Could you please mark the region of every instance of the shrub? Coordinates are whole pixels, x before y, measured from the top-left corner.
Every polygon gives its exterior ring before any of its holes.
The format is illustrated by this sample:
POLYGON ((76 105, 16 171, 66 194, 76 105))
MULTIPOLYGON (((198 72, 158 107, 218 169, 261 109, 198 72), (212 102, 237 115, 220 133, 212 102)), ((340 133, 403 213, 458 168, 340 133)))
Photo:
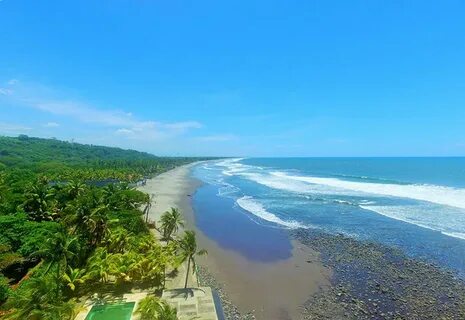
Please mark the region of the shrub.
POLYGON ((168 304, 157 297, 153 296, 148 296, 140 301, 138 308, 135 312, 140 315, 140 320, 178 320, 176 309, 172 307, 168 304))
POLYGON ((8 296, 9 296, 10 290, 7 278, 1 274, 0 275, 0 303, 1 303, 7 300, 8 296))

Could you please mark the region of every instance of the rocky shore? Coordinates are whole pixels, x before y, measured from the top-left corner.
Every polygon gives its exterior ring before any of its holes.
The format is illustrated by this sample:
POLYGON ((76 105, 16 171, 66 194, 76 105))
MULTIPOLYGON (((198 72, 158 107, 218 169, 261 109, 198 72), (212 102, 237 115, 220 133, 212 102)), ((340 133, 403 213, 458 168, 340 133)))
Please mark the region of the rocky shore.
MULTIPOLYGON (((331 287, 311 296, 302 307, 302 315, 298 319, 399 319, 412 320, 435 319, 465 319, 465 281, 449 271, 430 263, 410 258, 399 250, 375 243, 359 241, 342 235, 332 235, 313 230, 297 230, 290 234, 301 242, 319 253, 323 263, 333 271, 331 287)), ((229 298, 225 286, 221 283, 204 267, 198 267, 198 276, 201 285, 209 286, 216 290, 221 300, 226 320, 245 320, 256 319, 253 313, 241 314, 229 298)), ((314 257, 309 257, 308 263, 312 263, 314 257)))
POLYGON ((321 260, 333 270, 332 285, 330 289, 321 292, 311 297, 304 306, 303 319, 465 319, 465 282, 453 273, 432 264, 410 258, 398 250, 378 244, 359 241, 342 235, 331 235, 312 230, 297 230, 292 235, 304 244, 321 253, 321 260))

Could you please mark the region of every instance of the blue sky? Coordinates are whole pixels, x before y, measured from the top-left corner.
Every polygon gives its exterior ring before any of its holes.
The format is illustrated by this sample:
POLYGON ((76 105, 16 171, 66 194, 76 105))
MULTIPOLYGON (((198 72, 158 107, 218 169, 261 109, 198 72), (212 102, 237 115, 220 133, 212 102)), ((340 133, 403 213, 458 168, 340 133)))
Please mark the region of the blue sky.
POLYGON ((161 155, 293 156, 465 156, 465 1, 204 1, 158 0, 64 1, 0 0, 0 135, 24 134, 142 150, 161 155))

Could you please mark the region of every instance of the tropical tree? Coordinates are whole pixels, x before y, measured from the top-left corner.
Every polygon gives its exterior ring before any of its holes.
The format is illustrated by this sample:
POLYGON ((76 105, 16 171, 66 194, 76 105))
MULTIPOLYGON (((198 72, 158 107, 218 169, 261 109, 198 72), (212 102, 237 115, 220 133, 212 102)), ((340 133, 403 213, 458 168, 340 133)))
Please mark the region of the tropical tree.
POLYGON ((108 282, 111 275, 111 271, 113 268, 113 261, 109 257, 110 255, 105 248, 100 247, 96 249, 94 254, 89 258, 88 263, 87 271, 90 278, 96 279, 104 283, 108 282))
POLYGON ((8 298, 10 291, 8 280, 4 275, 0 273, 0 304, 2 303, 8 298))
POLYGON ((63 274, 62 278, 65 282, 67 287, 72 291, 75 291, 77 286, 84 283, 87 277, 85 276, 86 270, 77 268, 73 268, 70 266, 68 266, 68 270, 67 272, 63 274))
POLYGON ((143 212, 143 213, 145 217, 145 222, 148 223, 148 218, 150 210, 153 204, 153 200, 155 196, 153 193, 150 197, 148 194, 145 197, 145 206, 143 212))
POLYGON ((88 229, 92 235, 91 244, 93 245, 97 245, 101 243, 103 238, 108 234, 109 230, 109 225, 111 221, 108 216, 109 212, 109 207, 105 204, 101 204, 92 210, 90 215, 86 219, 86 224, 88 227, 88 229))
POLYGON ((61 271, 68 268, 71 257, 72 258, 76 255, 77 247, 77 238, 73 237, 69 237, 67 233, 63 230, 61 230, 46 241, 42 249, 35 253, 36 256, 42 257, 47 265, 45 273, 48 273, 54 266, 56 269, 56 296, 59 296, 61 279, 61 271))
POLYGON ((199 256, 206 255, 207 251, 203 249, 199 250, 198 251, 195 232, 189 230, 184 233, 182 238, 178 241, 179 247, 179 254, 180 262, 183 263, 187 260, 187 266, 185 282, 185 288, 187 288, 188 280, 191 265, 192 263, 192 272, 195 273, 196 265, 195 256, 199 256))
POLYGON ((71 200, 75 199, 79 196, 85 192, 85 184, 82 183, 82 182, 75 180, 71 180, 66 186, 66 190, 68 195, 71 200))
POLYGON ((177 208, 171 208, 170 210, 165 212, 162 216, 160 222, 161 229, 163 238, 168 244, 170 240, 172 240, 173 235, 177 233, 180 227, 184 227, 184 221, 180 212, 177 208))
POLYGON ((122 227, 118 227, 113 229, 109 229, 103 241, 109 253, 123 253, 127 249, 133 238, 133 234, 128 231, 122 227))
POLYGON ((178 242, 174 241, 173 241, 162 247, 163 259, 161 259, 161 260, 163 264, 163 288, 167 287, 166 286, 167 269, 170 267, 176 269, 178 268, 180 264, 179 260, 176 255, 177 252, 179 247, 178 242))
POLYGON ((139 320, 178 320, 176 309, 172 307, 168 304, 157 297, 153 296, 148 296, 140 301, 136 312, 139 316, 139 320))
POLYGON ((48 186, 47 182, 43 181, 39 181, 34 185, 29 188, 26 192, 26 199, 21 207, 29 216, 32 220, 40 222, 46 220, 51 220, 51 215, 50 211, 51 207, 51 201, 53 197, 54 193, 48 186))
POLYGON ((50 285, 51 279, 45 276, 40 277, 35 277, 28 280, 25 286, 12 292, 10 299, 6 302, 6 306, 11 312, 4 317, 5 320, 53 320, 57 319, 70 320, 74 318, 75 303, 72 301, 65 302, 58 298, 52 293, 54 287, 50 285))

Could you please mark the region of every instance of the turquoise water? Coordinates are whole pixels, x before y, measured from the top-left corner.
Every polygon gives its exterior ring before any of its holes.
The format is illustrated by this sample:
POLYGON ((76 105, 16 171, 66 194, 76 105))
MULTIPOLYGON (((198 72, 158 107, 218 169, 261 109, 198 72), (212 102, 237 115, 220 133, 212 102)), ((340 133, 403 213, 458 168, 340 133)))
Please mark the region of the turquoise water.
POLYGON ((207 183, 194 195, 194 204, 199 226, 222 246, 235 250, 252 259, 264 260, 281 259, 289 255, 290 249, 281 231, 300 228, 310 228, 332 233, 340 233, 362 240, 374 241, 400 248, 409 255, 425 259, 465 273, 465 158, 311 158, 257 159, 232 159, 208 162, 195 168, 194 175, 207 183), (215 208, 221 208, 218 213, 211 211, 212 203, 215 208), (249 239, 256 239, 253 245, 246 244, 249 239), (276 252, 267 250, 271 243, 276 252), (253 232, 261 234, 254 238, 253 232))
POLYGON ((110 304, 99 305, 93 306, 91 310, 87 316, 86 315, 86 320, 130 320, 131 318, 135 303, 133 302, 126 303, 110 304))

